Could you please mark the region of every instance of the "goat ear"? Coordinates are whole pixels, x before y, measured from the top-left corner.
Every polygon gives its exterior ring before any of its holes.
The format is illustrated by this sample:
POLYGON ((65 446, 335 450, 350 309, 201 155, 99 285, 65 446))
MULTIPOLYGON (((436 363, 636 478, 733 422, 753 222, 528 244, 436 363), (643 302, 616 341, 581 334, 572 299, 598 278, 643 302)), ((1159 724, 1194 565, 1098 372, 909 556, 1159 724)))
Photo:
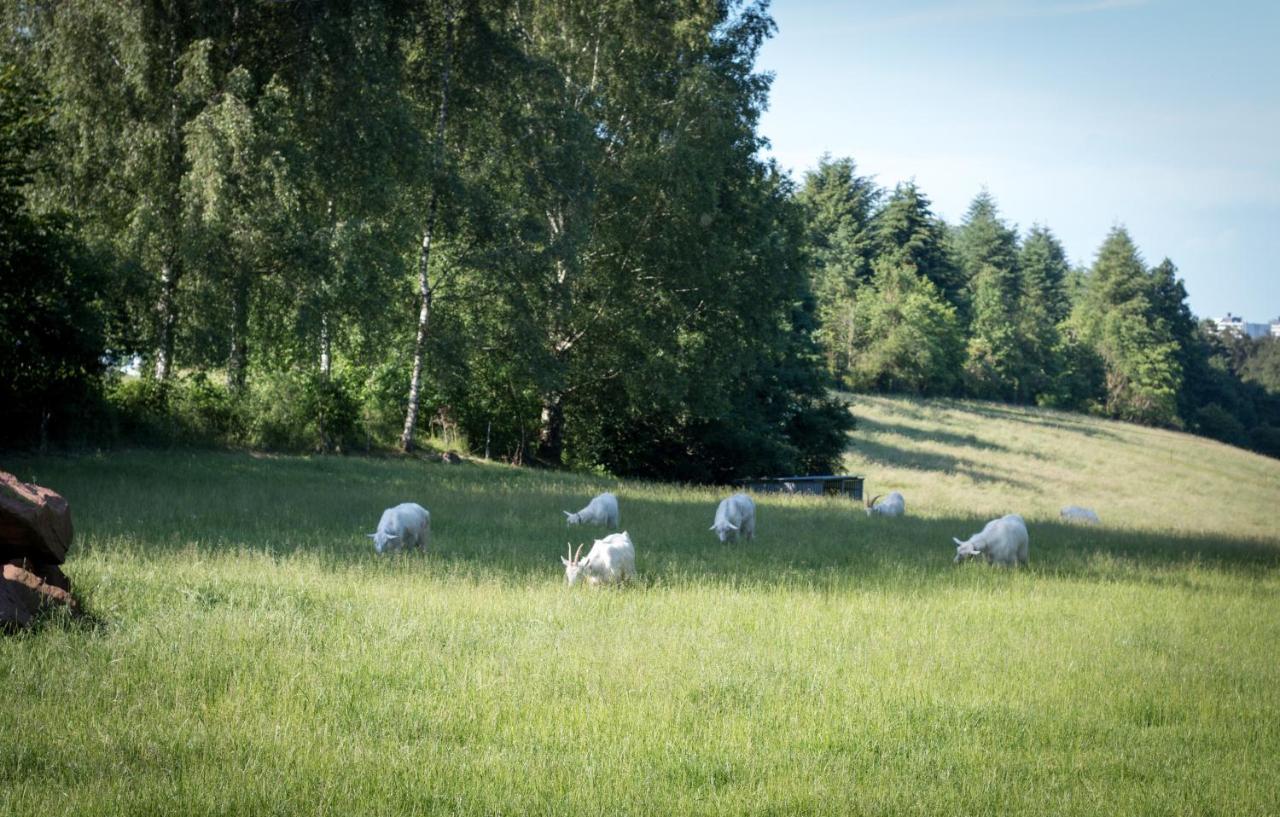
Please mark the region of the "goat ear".
POLYGON ((715 532, 717 529, 715 525, 713 525, 708 529, 715 532))
POLYGON ((566 511, 562 511, 566 517, 572 517, 573 513, 566 511))
POLYGON ((566 566, 566 567, 571 565, 572 564, 569 560, 564 557, 559 557, 561 562, 566 566))
POLYGON ((953 542, 955 542, 955 544, 959 546, 964 546, 962 545, 966 544, 957 538, 953 537, 953 542))
POLYGON ((367 534, 367 537, 371 539, 375 539, 376 541, 377 535, 376 533, 369 533, 371 534, 367 534))
POLYGON ((387 541, 395 540, 400 538, 400 535, 389 535, 385 537, 387 541))
POLYGON ((740 529, 739 528, 738 526, 731 523, 725 523, 727 524, 729 529, 736 531, 740 529))

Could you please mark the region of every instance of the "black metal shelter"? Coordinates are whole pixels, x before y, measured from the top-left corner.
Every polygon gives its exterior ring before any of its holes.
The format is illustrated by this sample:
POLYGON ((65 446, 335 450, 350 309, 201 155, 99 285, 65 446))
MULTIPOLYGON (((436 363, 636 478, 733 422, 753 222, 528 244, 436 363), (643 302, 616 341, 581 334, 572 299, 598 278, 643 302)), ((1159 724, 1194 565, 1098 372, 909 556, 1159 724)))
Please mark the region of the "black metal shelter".
POLYGON ((771 477, 742 480, 737 483, 745 488, 761 492, 845 496, 858 501, 863 499, 863 477, 856 475, 814 475, 804 476, 771 477))

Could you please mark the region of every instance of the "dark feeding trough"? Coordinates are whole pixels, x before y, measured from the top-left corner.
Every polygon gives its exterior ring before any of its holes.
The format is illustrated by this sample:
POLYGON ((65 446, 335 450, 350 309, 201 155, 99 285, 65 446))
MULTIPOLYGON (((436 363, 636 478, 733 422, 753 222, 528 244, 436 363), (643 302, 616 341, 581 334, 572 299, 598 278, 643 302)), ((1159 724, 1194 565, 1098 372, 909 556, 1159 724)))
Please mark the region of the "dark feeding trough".
POLYGON ((748 489, 764 493, 778 493, 844 496, 860 502, 863 498, 864 477, 853 475, 816 475, 806 476, 770 477, 742 480, 736 484, 748 489))

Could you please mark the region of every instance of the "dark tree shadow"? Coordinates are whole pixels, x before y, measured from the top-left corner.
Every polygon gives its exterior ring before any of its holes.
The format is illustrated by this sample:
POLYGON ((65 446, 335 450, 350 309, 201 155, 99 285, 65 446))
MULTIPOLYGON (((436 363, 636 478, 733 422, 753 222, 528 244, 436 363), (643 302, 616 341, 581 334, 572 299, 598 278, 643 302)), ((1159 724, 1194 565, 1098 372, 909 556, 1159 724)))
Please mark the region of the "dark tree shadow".
MULTIPOLYGON (((907 593, 998 575, 1062 576, 1086 580, 1176 583, 1194 587, 1205 571, 1264 578, 1280 567, 1280 540, 1093 527, 1030 520, 1031 568, 1013 572, 977 565, 953 568, 954 536, 963 538, 979 530, 987 518, 970 517, 881 519, 867 517, 859 504, 848 500, 759 496, 755 540, 721 543, 709 529, 716 501, 706 493, 633 494, 611 480, 522 470, 355 461, 265 461, 229 456, 202 459, 187 469, 173 467, 140 483, 133 464, 83 478, 69 497, 76 509, 79 548, 117 551, 123 559, 182 558, 184 553, 265 553, 275 557, 303 556, 329 570, 395 580, 399 574, 423 572, 528 583, 563 581, 559 558, 568 542, 588 542, 606 532, 599 528, 566 528, 560 509, 598 490, 619 489, 623 525, 636 543, 641 586, 660 587, 692 583, 777 585, 816 588, 868 587, 907 593), (432 538, 429 552, 379 557, 364 536, 390 497, 427 495, 432 513, 432 538)), ((958 471, 971 465, 953 457, 928 455, 924 467, 958 471)), ((198 603, 218 603, 218 587, 200 589, 198 603)), ((877 455, 900 466, 905 459, 884 446, 877 455)), ((1013 482, 1000 474, 985 474, 987 480, 1013 482)))
MULTIPOLYGON (((1000 443, 982 439, 972 434, 962 434, 939 430, 927 430, 908 425, 880 421, 870 418, 859 418, 859 427, 852 435, 855 447, 865 442, 858 436, 864 431, 876 434, 895 435, 924 442, 934 442, 954 447, 974 449, 980 451, 1010 452, 1014 450, 1000 443)), ((1019 452, 1019 454, 1042 460, 1042 456, 1034 452, 1019 452)))
POLYGON ((1098 426, 1096 422, 1090 422, 1089 418, 1082 416, 1077 418, 1067 414, 1048 415, 1035 413, 1028 407, 1005 406, 976 402, 955 403, 954 408, 992 419, 1014 422, 1082 434, 1094 438, 1103 438, 1121 440, 1121 436, 1098 426))
POLYGON ((853 446, 869 464, 913 469, 963 475, 978 483, 1006 485, 1029 489, 1035 488, 1034 484, 1014 477, 978 461, 945 453, 916 451, 898 447, 884 442, 864 439, 856 439, 853 446))

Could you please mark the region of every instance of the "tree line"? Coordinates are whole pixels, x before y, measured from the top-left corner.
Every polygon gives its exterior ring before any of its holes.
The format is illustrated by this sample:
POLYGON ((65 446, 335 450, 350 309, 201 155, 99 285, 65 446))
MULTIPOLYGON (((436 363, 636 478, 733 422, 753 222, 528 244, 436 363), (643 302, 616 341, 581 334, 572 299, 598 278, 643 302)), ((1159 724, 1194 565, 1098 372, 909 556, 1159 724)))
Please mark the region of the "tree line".
POLYGON ((761 157, 757 122, 769 85, 753 63, 773 24, 762 3, 521 0, 52 0, 6 5, 3 15, 4 288, 3 433, 8 443, 116 438, 334 450, 417 445, 432 421, 459 428, 472 447, 507 459, 697 480, 753 473, 826 470, 838 462, 852 420, 819 364, 799 212, 790 180, 761 157), (132 360, 140 362, 140 377, 121 376, 132 360))
POLYGON ((836 468, 853 420, 830 386, 1035 402, 1186 428, 1259 446, 1279 423, 1265 392, 1241 378, 1245 365, 1193 322, 1172 264, 1147 271, 1123 232, 1113 234, 1093 271, 1072 270, 1047 228, 1018 237, 983 196, 960 227, 945 225, 911 184, 884 192, 846 161, 825 161, 798 184, 762 157, 758 122, 770 85, 754 62, 773 25, 764 2, 602 0, 51 0, 5 4, 0 21, 0 444, 133 442, 236 445, 287 450, 415 449, 433 426, 457 430, 473 450, 499 458, 697 481, 836 468))
POLYGON ((1128 421, 1185 429, 1280 457, 1280 375, 1276 375, 1277 340, 1256 341, 1217 332, 1213 322, 1198 322, 1189 309, 1185 288, 1169 258, 1149 268, 1126 230, 1118 225, 1105 237, 1091 266, 1073 268, 1060 242, 1046 225, 1035 225, 1023 234, 1001 218, 994 198, 985 190, 975 197, 959 225, 949 225, 933 213, 927 196, 912 182, 887 191, 859 172, 853 159, 824 157, 805 177, 796 197, 805 212, 806 245, 820 326, 817 334, 828 372, 854 390, 961 396, 1087 411, 1128 421))

